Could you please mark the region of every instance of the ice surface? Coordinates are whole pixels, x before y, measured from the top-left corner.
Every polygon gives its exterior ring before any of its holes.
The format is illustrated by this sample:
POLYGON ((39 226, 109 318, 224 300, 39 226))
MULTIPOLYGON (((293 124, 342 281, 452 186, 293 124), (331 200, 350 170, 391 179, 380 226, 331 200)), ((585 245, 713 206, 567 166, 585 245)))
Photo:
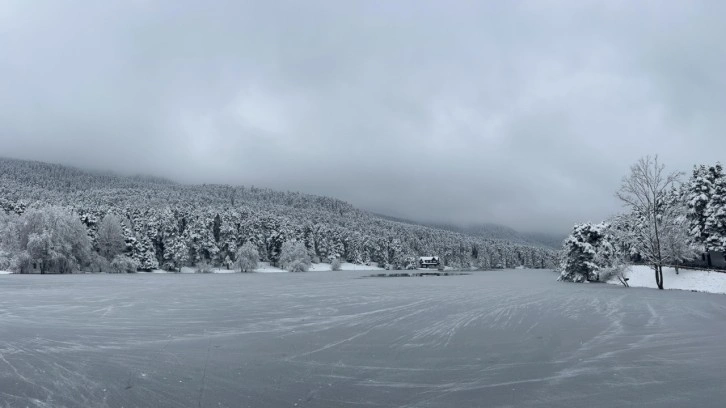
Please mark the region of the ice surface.
POLYGON ((589 407, 722 407, 726 396, 726 341, 726 295, 556 282, 555 272, 519 270, 474 273, 462 276, 408 279, 361 278, 371 272, 312 272, 296 274, 173 274, 0 276, 0 407, 296 407, 589 407))

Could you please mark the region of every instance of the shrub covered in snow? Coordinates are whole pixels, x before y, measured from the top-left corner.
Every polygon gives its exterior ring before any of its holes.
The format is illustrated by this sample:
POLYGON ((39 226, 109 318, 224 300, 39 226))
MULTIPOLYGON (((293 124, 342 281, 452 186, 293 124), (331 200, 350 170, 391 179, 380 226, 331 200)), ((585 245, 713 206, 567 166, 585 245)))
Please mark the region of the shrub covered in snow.
POLYGON ((600 273, 609 274, 618 264, 618 256, 608 224, 604 223, 596 224, 585 223, 574 226, 572 234, 564 241, 563 256, 559 280, 575 282, 582 282, 588 280, 601 280, 600 273))
POLYGON ((311 260, 308 254, 307 249, 302 242, 295 242, 287 241, 282 246, 280 257, 280 263, 283 268, 291 272, 305 272, 311 267, 311 260))
POLYGON ((105 258, 99 254, 94 252, 91 257, 90 263, 84 270, 87 272, 91 272, 95 273, 102 272, 108 272, 112 271, 112 267, 110 262, 105 258))
POLYGON ((342 266, 342 264, 340 260, 340 258, 335 258, 331 263, 331 269, 334 271, 340 271, 342 266))
POLYGON ((402 264, 402 269, 407 270, 414 270, 418 268, 419 266, 418 258, 414 256, 409 256, 404 257, 402 264))
POLYGON ((139 263, 134 259, 124 255, 118 255, 114 257, 111 263, 111 273, 135 273, 139 268, 139 263))
POLYGON ((613 262, 611 266, 600 269, 597 274, 598 281, 605 282, 609 281, 617 277, 624 278, 628 267, 625 262, 617 261, 613 262))
POLYGON ((254 271, 257 267, 259 258, 259 254, 257 248, 251 242, 247 242, 239 248, 236 254, 236 260, 235 264, 236 268, 243 272, 250 272, 254 271))
POLYGON ((196 267, 196 273, 213 273, 213 266, 207 262, 205 261, 201 261, 203 262, 198 263, 196 267))
POLYGON ((294 260, 286 264, 285 269, 289 271, 290 272, 307 272, 311 264, 308 264, 301 260, 294 260))

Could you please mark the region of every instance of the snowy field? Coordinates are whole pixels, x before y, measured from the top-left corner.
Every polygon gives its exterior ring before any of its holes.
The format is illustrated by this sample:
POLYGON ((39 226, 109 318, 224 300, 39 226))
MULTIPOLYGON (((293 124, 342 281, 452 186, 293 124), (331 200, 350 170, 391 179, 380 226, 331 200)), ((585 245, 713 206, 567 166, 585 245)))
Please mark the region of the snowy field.
MULTIPOLYGON (((684 269, 680 269, 680 273, 676 274, 674 268, 663 268, 663 279, 665 289, 675 289, 713 293, 726 294, 726 273, 722 272, 684 269)), ((629 279, 628 284, 632 287, 636 287, 657 288, 655 281, 654 271, 651 267, 642 265, 636 265, 629 268, 625 275, 629 279)), ((620 285, 620 282, 615 278, 609 281, 608 283, 620 285)))
POLYGON ((0 276, 0 407, 571 407, 723 407, 726 396, 726 295, 560 283, 552 271, 516 271, 476 272, 464 276, 399 279, 361 278, 366 272, 313 272, 297 274, 175 274, 0 276))

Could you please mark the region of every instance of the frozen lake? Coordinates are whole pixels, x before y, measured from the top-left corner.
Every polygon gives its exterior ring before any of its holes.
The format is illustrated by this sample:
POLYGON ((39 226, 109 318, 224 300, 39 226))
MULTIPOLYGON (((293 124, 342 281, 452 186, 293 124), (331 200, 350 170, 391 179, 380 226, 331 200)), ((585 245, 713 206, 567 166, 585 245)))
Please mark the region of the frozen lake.
POLYGON ((417 278, 359 278, 364 272, 320 272, 293 274, 0 276, 0 407, 513 407, 611 406, 666 407, 724 407, 726 401, 726 296, 719 295, 556 282, 552 271, 515 271, 478 272, 465 276, 417 278))

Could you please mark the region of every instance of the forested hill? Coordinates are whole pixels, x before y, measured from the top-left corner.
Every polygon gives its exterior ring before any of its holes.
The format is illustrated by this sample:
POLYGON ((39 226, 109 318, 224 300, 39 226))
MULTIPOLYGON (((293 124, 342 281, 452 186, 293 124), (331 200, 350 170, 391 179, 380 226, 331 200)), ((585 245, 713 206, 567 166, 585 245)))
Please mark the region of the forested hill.
POLYGON ((472 224, 465 226, 453 224, 441 223, 432 223, 422 222, 381 214, 374 214, 375 216, 393 221, 435 228, 491 240, 498 240, 530 246, 540 246, 553 249, 560 249, 566 236, 560 236, 552 234, 540 233, 523 233, 506 226, 492 223, 472 224))
POLYGON ((433 227, 461 233, 468 235, 475 236, 487 239, 497 239, 527 245, 542 246, 554 249, 560 249, 563 241, 567 237, 540 233, 523 233, 509 227, 497 224, 487 223, 483 224, 474 224, 466 226, 462 226, 447 224, 428 224, 433 227))
POLYGON ((138 260, 144 269, 164 268, 169 270, 206 261, 220 266, 234 261, 236 249, 247 241, 256 245, 264 261, 277 262, 282 244, 291 240, 304 242, 311 256, 324 261, 335 258, 357 263, 368 263, 403 268, 418 255, 441 255, 448 266, 460 267, 478 266, 484 268, 524 266, 531 267, 551 267, 554 256, 553 251, 544 248, 491 239, 459 232, 390 220, 357 209, 342 200, 292 192, 280 192, 267 189, 221 185, 186 185, 159 178, 142 176, 125 177, 105 172, 92 172, 55 164, 0 158, 0 207, 8 214, 21 214, 30 207, 61 206, 72 208, 81 219, 94 243, 98 224, 105 215, 112 213, 123 218, 128 254, 138 260))
POLYGON ((13 201, 35 202, 52 200, 57 203, 72 206, 85 203, 85 199, 92 195, 94 203, 114 206, 137 205, 153 206, 183 203, 197 205, 223 205, 234 206, 239 203, 259 203, 267 205, 279 205, 297 208, 323 209, 341 214, 357 211, 352 205, 337 199, 291 192, 282 192, 252 187, 236 187, 225 185, 186 185, 153 176, 138 176, 124 177, 108 172, 94 172, 61 165, 32 161, 0 158, 0 197, 13 201))

